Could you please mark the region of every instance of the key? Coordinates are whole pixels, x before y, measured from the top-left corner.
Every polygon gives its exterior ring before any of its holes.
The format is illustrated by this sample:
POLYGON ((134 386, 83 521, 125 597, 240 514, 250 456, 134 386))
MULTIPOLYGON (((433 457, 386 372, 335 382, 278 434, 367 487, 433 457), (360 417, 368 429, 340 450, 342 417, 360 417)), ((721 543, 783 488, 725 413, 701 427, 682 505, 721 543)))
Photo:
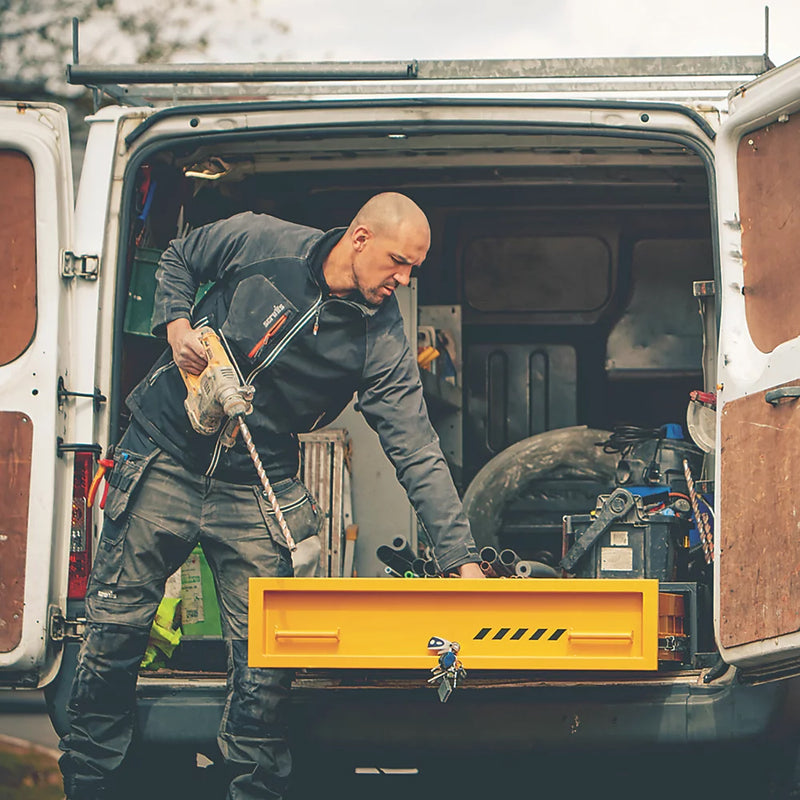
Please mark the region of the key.
POLYGON ((442 680, 438 688, 438 695, 441 703, 446 703, 452 692, 454 687, 450 680, 449 676, 446 674, 441 675, 442 680))

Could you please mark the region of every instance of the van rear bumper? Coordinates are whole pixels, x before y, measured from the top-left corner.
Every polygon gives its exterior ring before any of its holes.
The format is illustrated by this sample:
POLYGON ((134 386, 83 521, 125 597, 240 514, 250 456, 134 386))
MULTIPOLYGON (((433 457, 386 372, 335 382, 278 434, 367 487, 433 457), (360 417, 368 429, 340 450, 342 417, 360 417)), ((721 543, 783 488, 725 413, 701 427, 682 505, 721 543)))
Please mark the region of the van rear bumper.
MULTIPOLYGON (((703 684, 699 673, 664 676, 573 675, 569 680, 537 674, 471 672, 445 705, 440 704, 435 690, 426 685, 426 674, 348 671, 299 674, 292 691, 291 722, 293 748, 356 753, 359 759, 398 753, 467 753, 479 746, 483 752, 514 753, 546 748, 614 748, 624 745, 682 745, 735 742, 791 736, 800 730, 800 678, 750 687, 736 682, 734 669, 711 685, 703 684)), ((213 746, 224 703, 225 683, 223 676, 141 677, 137 688, 139 725, 144 741, 207 750, 213 746)), ((65 709, 78 649, 77 644, 69 643, 58 679, 45 690, 56 732, 63 735, 67 725, 65 709)))

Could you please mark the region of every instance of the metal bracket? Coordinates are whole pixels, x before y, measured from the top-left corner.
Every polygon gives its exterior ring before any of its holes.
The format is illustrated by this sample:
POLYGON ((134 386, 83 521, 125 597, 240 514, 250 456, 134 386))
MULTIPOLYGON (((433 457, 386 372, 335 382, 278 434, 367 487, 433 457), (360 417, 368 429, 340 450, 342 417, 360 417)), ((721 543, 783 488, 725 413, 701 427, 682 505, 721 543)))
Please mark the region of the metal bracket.
POLYGON ((58 405, 61 406, 68 397, 83 397, 92 398, 94 402, 94 407, 97 412, 101 405, 107 401, 106 397, 96 386, 93 393, 72 392, 66 389, 63 377, 59 375, 57 386, 58 405))
POLYGON ((86 618, 66 619, 61 609, 55 606, 51 606, 49 611, 48 628, 48 634, 50 639, 55 642, 74 641, 78 641, 82 640, 84 634, 86 622, 86 618))
POLYGON ((62 437, 58 436, 57 439, 57 453, 58 457, 63 457, 64 454, 71 452, 93 452, 99 457, 102 453, 102 448, 99 444, 87 443, 65 443, 62 437))
POLYGON ((78 255, 70 251, 64 251, 63 255, 61 273, 62 277, 67 278, 80 278, 93 281, 98 279, 99 271, 99 256, 86 254, 78 255))

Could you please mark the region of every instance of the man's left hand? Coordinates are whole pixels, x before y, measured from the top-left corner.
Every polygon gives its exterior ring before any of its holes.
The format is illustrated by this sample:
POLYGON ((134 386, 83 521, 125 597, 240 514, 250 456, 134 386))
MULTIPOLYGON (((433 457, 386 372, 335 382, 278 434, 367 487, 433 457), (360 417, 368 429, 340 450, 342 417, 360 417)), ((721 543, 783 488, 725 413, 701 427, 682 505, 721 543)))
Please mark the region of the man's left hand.
POLYGON ((461 565, 458 569, 460 579, 461 578, 478 578, 483 579, 486 577, 478 563, 471 562, 461 565))

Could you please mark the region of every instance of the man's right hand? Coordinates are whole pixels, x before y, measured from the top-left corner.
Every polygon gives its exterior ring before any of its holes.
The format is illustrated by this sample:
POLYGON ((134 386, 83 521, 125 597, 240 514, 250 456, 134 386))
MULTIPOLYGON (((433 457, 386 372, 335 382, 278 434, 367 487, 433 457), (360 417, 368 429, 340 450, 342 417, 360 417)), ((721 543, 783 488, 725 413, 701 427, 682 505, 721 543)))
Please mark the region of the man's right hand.
POLYGON ((205 351, 201 343, 199 330, 193 329, 188 319, 184 318, 179 318, 167 324, 166 329, 167 339, 173 353, 173 358, 178 367, 191 375, 199 375, 207 364, 205 351))

